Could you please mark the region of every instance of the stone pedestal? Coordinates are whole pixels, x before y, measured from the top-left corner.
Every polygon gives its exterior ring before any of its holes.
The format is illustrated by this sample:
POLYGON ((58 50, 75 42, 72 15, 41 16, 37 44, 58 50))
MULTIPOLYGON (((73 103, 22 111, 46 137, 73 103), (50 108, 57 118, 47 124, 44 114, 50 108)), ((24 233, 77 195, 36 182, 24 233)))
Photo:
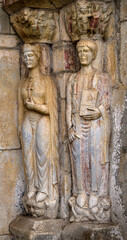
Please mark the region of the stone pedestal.
POLYGON ((62 233, 62 240, 123 240, 123 238, 120 232, 118 225, 112 224, 114 223, 100 224, 93 224, 87 223, 83 222, 85 223, 71 223, 67 225, 64 229, 62 233))
POLYGON ((52 220, 39 218, 37 219, 32 217, 22 216, 18 216, 10 225, 10 231, 13 237, 13 240, 66 240, 123 240, 123 238, 120 232, 118 225, 111 223, 105 224, 101 224, 79 223, 68 223, 68 222, 61 219, 54 219, 52 220))
POLYGON ((62 230, 65 226, 67 223, 67 222, 61 219, 53 219, 53 220, 38 218, 37 219, 32 217, 22 216, 18 216, 10 225, 10 231, 12 235, 14 240, 55 240, 61 240, 61 234, 62 230))

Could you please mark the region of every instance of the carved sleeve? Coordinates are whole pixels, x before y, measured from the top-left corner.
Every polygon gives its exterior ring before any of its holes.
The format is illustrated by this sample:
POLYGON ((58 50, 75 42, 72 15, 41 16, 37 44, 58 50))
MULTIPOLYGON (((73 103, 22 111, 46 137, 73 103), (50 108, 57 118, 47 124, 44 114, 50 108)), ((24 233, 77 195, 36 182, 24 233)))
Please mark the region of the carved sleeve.
POLYGON ((72 126, 72 105, 71 101, 72 97, 72 76, 71 76, 67 85, 67 109, 66 114, 67 126, 69 130, 72 126))
POLYGON ((47 115, 49 114, 49 111, 47 106, 43 104, 35 104, 34 106, 34 110, 42 114, 47 115))

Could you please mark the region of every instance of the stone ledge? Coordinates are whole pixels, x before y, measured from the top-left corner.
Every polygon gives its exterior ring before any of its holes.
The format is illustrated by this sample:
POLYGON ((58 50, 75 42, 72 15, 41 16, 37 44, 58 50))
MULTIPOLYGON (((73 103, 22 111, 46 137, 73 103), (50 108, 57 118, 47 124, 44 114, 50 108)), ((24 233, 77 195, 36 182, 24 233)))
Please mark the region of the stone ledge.
POLYGON ((123 238, 120 232, 118 225, 114 224, 115 223, 99 224, 81 223, 70 223, 72 224, 67 225, 63 231, 62 234, 62 240, 123 240, 123 238))
POLYGON ((57 9, 61 8, 66 5, 69 4, 75 0, 61 0, 63 1, 55 0, 4 0, 3 3, 3 7, 6 11, 7 13, 11 14, 25 7, 40 8, 53 9, 57 9))
POLYGON ((14 240, 18 240, 16 239, 23 240, 37 240, 41 239, 52 240, 60 240, 61 238, 61 232, 67 223, 67 222, 61 219, 48 219, 36 218, 25 216, 18 216, 10 225, 10 232, 12 233, 14 240))

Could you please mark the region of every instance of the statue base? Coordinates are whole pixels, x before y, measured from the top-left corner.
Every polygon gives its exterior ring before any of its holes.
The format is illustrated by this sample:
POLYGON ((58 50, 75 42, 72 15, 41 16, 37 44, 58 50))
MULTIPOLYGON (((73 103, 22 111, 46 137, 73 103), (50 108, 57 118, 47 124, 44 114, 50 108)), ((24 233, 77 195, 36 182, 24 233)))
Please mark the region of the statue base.
POLYGON ((72 223, 66 226, 65 227, 62 233, 62 237, 61 240, 124 240, 119 229, 119 228, 118 224, 110 223, 104 223, 106 224, 98 223, 99 224, 85 222, 81 222, 79 223, 72 223))
POLYGON ((62 229, 66 226, 67 222, 61 219, 48 219, 36 218, 28 216, 18 216, 10 225, 10 231, 13 237, 13 240, 54 240, 61 240, 61 235, 62 229))
POLYGON ((96 224, 83 222, 77 223, 70 223, 67 221, 60 219, 48 219, 36 218, 25 216, 18 216, 10 225, 10 231, 13 237, 13 240, 66 240, 117 240, 124 240, 120 232, 118 225, 112 223, 102 224, 96 224))

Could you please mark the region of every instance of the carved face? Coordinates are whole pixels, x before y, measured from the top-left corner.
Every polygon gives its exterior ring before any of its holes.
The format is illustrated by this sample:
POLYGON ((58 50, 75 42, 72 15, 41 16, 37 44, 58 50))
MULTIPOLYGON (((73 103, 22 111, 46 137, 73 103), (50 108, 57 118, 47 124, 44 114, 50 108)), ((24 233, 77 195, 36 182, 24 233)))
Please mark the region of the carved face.
POLYGON ((26 51, 28 52, 24 52, 24 58, 27 69, 28 68, 33 69, 31 68, 36 68, 38 65, 39 59, 37 55, 32 51, 26 51))
POLYGON ((93 59, 94 59, 94 55, 92 51, 88 47, 84 45, 85 46, 82 46, 78 47, 78 54, 81 65, 83 65, 87 66, 92 63, 93 59))

